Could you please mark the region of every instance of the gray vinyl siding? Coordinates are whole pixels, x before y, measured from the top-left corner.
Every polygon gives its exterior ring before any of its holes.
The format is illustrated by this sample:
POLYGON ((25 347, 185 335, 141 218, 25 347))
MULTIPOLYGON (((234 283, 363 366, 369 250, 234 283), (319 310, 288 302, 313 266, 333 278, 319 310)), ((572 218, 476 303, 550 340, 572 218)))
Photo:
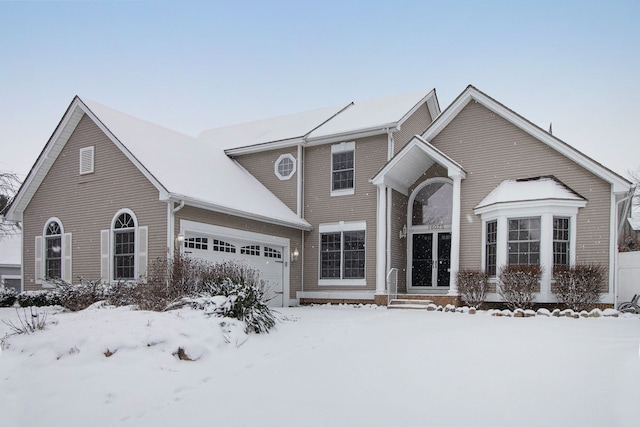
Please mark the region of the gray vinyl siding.
POLYGON ((386 162, 388 147, 387 134, 355 140, 355 189, 353 195, 331 196, 331 144, 305 148, 304 203, 304 217, 314 228, 311 232, 305 233, 305 260, 304 291, 359 290, 375 290, 376 272, 376 222, 377 188, 369 181, 386 162), (319 272, 319 237, 318 226, 325 223, 335 223, 341 221, 366 221, 366 269, 365 274, 366 286, 318 286, 319 272))
POLYGON ((609 184, 556 151, 477 103, 471 101, 445 129, 433 139, 432 144, 462 166, 468 174, 461 184, 461 229, 460 268, 481 268, 482 232, 481 218, 473 213, 473 208, 503 180, 553 175, 569 187, 587 199, 587 205, 578 211, 577 222, 576 262, 596 262, 608 266, 609 252, 611 188, 609 184))
POLYGON ((407 223, 407 208, 409 198, 401 193, 393 190, 391 198, 392 203, 390 237, 391 262, 389 268, 398 268, 398 290, 402 293, 406 292, 407 247, 407 238, 399 239, 399 233, 407 223))
POLYGON ((280 180, 276 175, 274 170, 275 164, 282 154, 290 154, 297 159, 297 147, 288 147, 290 148, 281 149, 238 156, 233 158, 243 167, 255 177, 294 212, 297 212, 297 174, 299 171, 299 161, 296 160, 297 166, 297 171, 287 180, 280 180))
POLYGON ((100 230, 110 229, 112 220, 117 211, 123 208, 129 208, 135 213, 139 226, 148 226, 149 261, 166 254, 166 204, 159 201, 159 192, 124 154, 114 145, 86 114, 79 123, 24 212, 24 290, 40 289, 40 285, 35 285, 34 245, 35 237, 42 234, 46 221, 52 217, 60 218, 65 233, 72 233, 72 266, 73 282, 77 283, 80 276, 94 281, 100 279, 100 230), (79 175, 79 149, 89 146, 95 146, 94 174, 79 175))
POLYGON ((394 134, 394 155, 399 153, 400 150, 416 135, 421 135, 432 122, 432 118, 426 103, 425 103, 416 110, 401 126, 401 130, 394 134))
MULTIPOLYGON (((302 249, 302 231, 290 228, 242 218, 188 206, 186 206, 175 214, 175 222, 174 235, 178 236, 180 229, 180 220, 186 220, 246 231, 286 238, 290 239, 290 246, 292 251, 296 248, 302 249)), ((298 260, 290 263, 290 291, 289 298, 293 299, 296 298, 296 292, 302 290, 302 253, 298 260)), ((290 259, 289 254, 284 254, 284 259, 288 264, 290 259)))

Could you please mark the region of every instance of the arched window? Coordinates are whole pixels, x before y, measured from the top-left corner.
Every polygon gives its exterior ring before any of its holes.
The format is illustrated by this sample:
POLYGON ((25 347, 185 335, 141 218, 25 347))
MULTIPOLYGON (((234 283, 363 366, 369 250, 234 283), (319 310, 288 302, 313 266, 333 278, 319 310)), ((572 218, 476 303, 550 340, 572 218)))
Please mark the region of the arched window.
POLYGON ((136 223, 134 217, 128 212, 121 212, 115 219, 113 225, 113 276, 114 280, 130 280, 135 279, 135 251, 136 223))
POLYGON ((453 194, 453 186, 451 182, 442 180, 434 180, 423 186, 417 193, 413 199, 411 225, 416 226, 421 226, 442 227, 446 228, 450 227, 452 220, 453 194))
POLYGON ((62 279, 62 236, 63 234, 61 224, 56 220, 52 220, 45 226, 45 278, 50 279, 62 279))

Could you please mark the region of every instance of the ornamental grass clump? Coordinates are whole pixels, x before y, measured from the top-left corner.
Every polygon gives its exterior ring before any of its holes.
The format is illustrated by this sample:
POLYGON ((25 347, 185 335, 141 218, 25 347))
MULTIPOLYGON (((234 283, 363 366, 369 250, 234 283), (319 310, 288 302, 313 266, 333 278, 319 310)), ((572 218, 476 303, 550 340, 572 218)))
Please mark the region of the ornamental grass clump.
POLYGON ((480 309, 485 300, 488 289, 488 285, 489 275, 485 272, 477 270, 468 270, 458 270, 457 277, 457 287, 463 301, 468 305, 480 309))
POLYGON ((603 291, 604 278, 606 274, 607 270, 604 266, 597 264, 578 264, 571 267, 562 267, 554 269, 553 276, 555 283, 552 289, 559 302, 563 304, 568 308, 577 312, 592 309, 600 301, 603 291))
POLYGON ((524 310, 533 308, 535 298, 535 294, 539 289, 539 284, 542 273, 542 268, 538 265, 507 265, 500 269, 499 276, 498 293, 503 299, 508 308, 513 311, 519 308, 524 310))

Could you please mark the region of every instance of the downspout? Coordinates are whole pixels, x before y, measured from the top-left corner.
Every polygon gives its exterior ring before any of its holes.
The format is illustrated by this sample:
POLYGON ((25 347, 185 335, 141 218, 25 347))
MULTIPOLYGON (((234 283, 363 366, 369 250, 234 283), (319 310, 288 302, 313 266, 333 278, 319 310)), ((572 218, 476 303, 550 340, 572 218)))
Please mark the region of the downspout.
POLYGON ((174 206, 174 202, 172 200, 168 205, 169 209, 168 228, 167 232, 168 246, 168 259, 173 258, 175 250, 175 238, 174 234, 175 230, 175 214, 183 208, 185 204, 184 200, 181 200, 178 206, 174 206))
POLYGON ((616 209, 615 216, 617 224, 616 225, 615 245, 614 262, 614 284, 613 307, 616 308, 618 302, 619 292, 619 286, 618 282, 619 276, 619 240, 625 219, 627 218, 626 213, 629 209, 630 204, 635 194, 636 187, 634 185, 630 190, 626 197, 616 202, 616 209), (619 215, 618 212, 619 205, 624 202, 626 203, 619 215))

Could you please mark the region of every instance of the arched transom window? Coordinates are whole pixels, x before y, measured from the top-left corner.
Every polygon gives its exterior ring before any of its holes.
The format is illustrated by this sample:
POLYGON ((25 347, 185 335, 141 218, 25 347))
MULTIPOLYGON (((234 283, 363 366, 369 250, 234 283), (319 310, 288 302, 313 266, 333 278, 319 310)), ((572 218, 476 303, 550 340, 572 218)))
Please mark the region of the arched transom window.
POLYGON ((451 182, 445 181, 433 181, 422 187, 413 199, 411 224, 414 226, 450 227, 452 220, 453 194, 453 187, 451 182))

